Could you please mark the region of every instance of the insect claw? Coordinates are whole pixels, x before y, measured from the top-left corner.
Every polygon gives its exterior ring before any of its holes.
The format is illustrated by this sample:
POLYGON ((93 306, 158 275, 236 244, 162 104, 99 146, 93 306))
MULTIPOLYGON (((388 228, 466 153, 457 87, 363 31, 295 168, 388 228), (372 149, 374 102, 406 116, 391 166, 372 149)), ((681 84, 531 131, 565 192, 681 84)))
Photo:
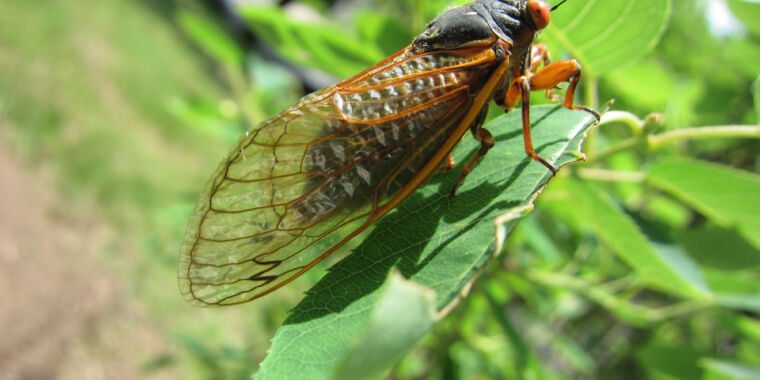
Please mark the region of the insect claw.
POLYGON ((528 156, 532 159, 537 161, 551 171, 553 177, 554 176, 555 176, 558 170, 555 166, 551 164, 541 157, 537 155, 531 155, 529 152, 528 156))
POLYGON ((546 167, 550 170, 552 178, 556 176, 558 172, 558 169, 552 165, 550 165, 546 167))
POLYGON ((588 107, 582 106, 579 107, 579 109, 587 112, 592 114, 596 119, 596 121, 598 124, 601 120, 601 115, 599 112, 588 107))

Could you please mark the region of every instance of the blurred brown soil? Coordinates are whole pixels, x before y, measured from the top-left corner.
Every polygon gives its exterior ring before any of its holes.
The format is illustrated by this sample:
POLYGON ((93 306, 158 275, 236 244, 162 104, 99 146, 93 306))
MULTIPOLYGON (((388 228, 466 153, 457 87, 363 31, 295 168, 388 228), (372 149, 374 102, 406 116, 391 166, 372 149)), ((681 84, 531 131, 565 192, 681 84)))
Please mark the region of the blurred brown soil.
MULTIPOLYGON (((51 183, 31 174, 0 140, 0 379, 141 379, 149 376, 140 367, 166 350, 166 342, 134 305, 121 302, 122 287, 117 276, 108 273, 98 253, 109 240, 108 228, 83 210, 61 203, 66 201, 56 193, 51 183)), ((167 373, 153 373, 150 378, 165 377, 167 373)))

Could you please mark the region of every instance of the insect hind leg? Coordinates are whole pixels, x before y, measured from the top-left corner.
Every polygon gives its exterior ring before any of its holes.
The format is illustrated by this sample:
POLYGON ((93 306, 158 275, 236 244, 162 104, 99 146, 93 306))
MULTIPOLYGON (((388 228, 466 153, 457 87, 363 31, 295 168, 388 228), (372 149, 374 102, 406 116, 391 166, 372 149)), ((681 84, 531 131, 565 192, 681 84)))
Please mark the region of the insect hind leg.
POLYGON ((458 189, 463 183, 466 177, 474 168, 480 160, 480 159, 486 155, 491 148, 496 144, 491 132, 484 128, 479 128, 473 132, 475 139, 481 143, 480 149, 470 156, 464 165, 459 177, 450 191, 450 198, 454 197, 458 189))
POLYGON ((458 189, 463 183, 465 178, 475 167, 482 157, 484 157, 495 144, 495 140, 489 131, 482 127, 488 113, 488 108, 486 105, 480 112, 475 120, 470 127, 473 137, 481 144, 480 149, 471 155, 465 163, 456 182, 455 182, 450 191, 449 196, 451 199, 455 196, 458 189))

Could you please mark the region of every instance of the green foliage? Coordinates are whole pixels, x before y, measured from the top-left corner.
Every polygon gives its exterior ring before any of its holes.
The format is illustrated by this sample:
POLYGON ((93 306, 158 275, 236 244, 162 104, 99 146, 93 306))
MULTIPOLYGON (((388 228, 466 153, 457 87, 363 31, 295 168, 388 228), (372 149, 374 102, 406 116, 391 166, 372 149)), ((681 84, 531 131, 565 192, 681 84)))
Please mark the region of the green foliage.
POLYGON ((299 65, 317 68, 340 77, 346 77, 357 73, 384 57, 383 53, 373 43, 369 44, 343 31, 337 26, 324 20, 312 22, 300 22, 292 19, 281 9, 274 7, 247 7, 242 10, 244 16, 253 30, 271 46, 276 48, 283 57, 299 65))
POLYGON ((703 214, 712 221, 727 228, 735 227, 760 249, 760 203, 752 201, 760 192, 760 175, 752 174, 717 165, 675 158, 667 158, 658 161, 649 169, 648 176, 651 185, 681 200, 703 214))
POLYGON ((757 119, 755 124, 760 125, 760 77, 758 77, 758 78, 754 83, 753 87, 754 91, 754 101, 757 119))
MULTIPOLYGON (((297 374, 309 378, 373 378, 386 373, 395 378, 756 378, 760 369, 760 175, 760 87, 757 1, 728 0, 744 31, 739 35, 713 36, 706 22, 703 2, 655 0, 617 1, 569 1, 552 14, 552 24, 542 35, 554 59, 577 58, 585 68, 578 99, 586 105, 616 102, 583 146, 589 161, 566 166, 550 181, 545 168, 524 158, 517 111, 487 123, 499 141, 451 201, 446 195, 457 172, 439 174, 351 246, 351 253, 324 275, 317 267, 297 282, 253 304, 230 310, 195 310, 183 305, 175 289, 175 252, 197 191, 225 150, 241 133, 295 102, 302 91, 295 74, 243 47, 222 21, 191 2, 183 2, 170 17, 123 0, 84 5, 57 0, 42 11, 23 1, 0 1, 0 122, 27 159, 59 174, 65 190, 93 202, 120 231, 114 246, 128 246, 129 255, 103 254, 126 284, 125 297, 133 297, 172 345, 167 354, 145 362, 146 371, 177 370, 180 378, 275 378, 297 374), (314 286, 301 300, 300 290, 314 286)), ((252 5, 241 9, 245 24, 279 57, 303 72, 342 80, 406 46, 439 11, 467 1, 371 1, 336 9, 326 0, 295 2, 302 9, 252 5)), ((534 139, 542 155, 574 162, 589 115, 548 106, 533 107, 534 139)), ((476 147, 468 135, 454 153, 459 163, 476 147)))
MULTIPOLYGON (((361 335, 356 339, 344 359, 333 373, 333 378, 351 380, 365 378, 376 378, 400 360, 430 329, 439 318, 435 311, 435 293, 405 278, 396 272, 392 272, 378 301, 372 309, 368 324, 361 335)), ((290 366, 286 365, 279 368, 288 371, 290 366)), ((293 372, 284 372, 285 377, 293 372)))
POLYGON ((229 37, 230 36, 213 23, 186 11, 181 11, 178 15, 178 20, 181 26, 196 43, 203 49, 205 53, 221 63, 228 65, 237 65, 241 63, 244 54, 236 42, 229 37))
POLYGON ((690 298, 704 299, 707 291, 704 281, 695 264, 686 256, 673 251, 657 247, 651 243, 632 219, 600 188, 592 184, 574 180, 561 181, 561 186, 554 187, 553 190, 566 192, 566 198, 561 202, 553 202, 553 211, 572 219, 580 229, 589 229, 595 237, 607 246, 624 262, 630 266, 643 283, 674 295, 690 298))
MULTIPOLYGON (((545 170, 523 158, 518 112, 490 121, 488 128, 505 137, 477 168, 452 202, 445 197, 455 173, 437 175, 353 246, 351 255, 333 266, 328 274, 311 289, 278 330, 256 377, 263 379, 299 375, 305 378, 370 378, 385 372, 403 355, 407 356, 391 371, 398 378, 433 377, 458 378, 506 376, 510 378, 597 377, 619 377, 626 367, 655 378, 703 378, 750 373, 757 363, 745 362, 750 355, 718 353, 713 349, 736 328, 737 311, 758 310, 760 255, 756 236, 760 199, 756 175, 724 165, 753 160, 751 139, 760 138, 760 128, 739 125, 750 117, 754 123, 756 105, 740 94, 756 79, 756 46, 740 38, 717 39, 702 21, 705 10, 696 5, 664 0, 639 0, 627 2, 569 1, 552 15, 552 24, 541 36, 556 57, 575 57, 584 67, 583 93, 588 104, 598 104, 613 96, 624 109, 640 113, 661 112, 641 119, 630 112, 609 112, 586 146, 590 162, 566 168, 544 192, 545 170), (716 69, 707 51, 726 54, 731 73, 716 69), (501 262, 511 269, 507 275, 493 262, 501 262), (436 313, 430 313, 430 294, 434 294, 436 313), (420 348, 407 354, 430 329, 420 348), (508 253, 490 261, 494 249, 508 253), (732 125, 697 129, 699 124, 732 125), (479 272, 487 273, 479 283, 472 280, 479 272), (536 331, 550 331, 551 337, 541 337, 536 331), (472 286, 473 294, 460 301, 472 286)), ((242 10, 250 27, 282 57, 305 69, 319 69, 340 79, 353 74, 403 47, 445 3, 398 1, 375 5, 384 12, 355 10, 354 22, 338 27, 325 6, 307 22, 277 7, 249 7, 242 10)), ((533 107, 534 141, 557 141, 541 147, 543 152, 570 150, 567 160, 575 160, 581 130, 571 128, 588 124, 588 114, 533 107)), ((743 352, 759 352, 760 342, 756 335, 738 334, 743 352)), ((454 153, 460 163, 475 146, 467 138, 454 153)))
POLYGON ((580 62, 584 68, 597 76, 603 75, 632 63, 650 52, 659 40, 667 24, 670 13, 671 0, 645 0, 615 1, 591 0, 589 1, 569 1, 553 12, 551 24, 542 37, 554 52, 563 51, 580 62))
POLYGON ((747 28, 749 31, 757 36, 760 36, 760 21, 756 16, 760 10, 760 3, 749 0, 728 0, 728 2, 734 15, 742 21, 743 26, 747 28))
MULTIPOLYGON (((405 277, 434 291, 436 309, 449 311, 471 284, 477 274, 493 255, 495 245, 502 243, 494 241, 494 219, 512 209, 524 208, 532 203, 551 175, 545 167, 523 156, 520 113, 512 113, 490 122, 488 128, 497 132, 495 138, 500 149, 486 156, 459 191, 455 199, 449 199, 449 191, 458 177, 456 171, 438 175, 399 206, 397 210, 378 222, 376 227, 348 257, 332 267, 329 274, 313 288, 285 322, 274 339, 269 355, 257 377, 264 379, 300 376, 305 379, 329 378, 349 350, 350 344, 365 335, 366 326, 372 325, 373 312, 385 302, 381 285, 391 270, 397 270, 405 277), (307 363, 292 361, 294 357, 310 358, 307 363)), ((539 153, 558 166, 577 160, 580 154, 579 148, 586 129, 595 118, 584 111, 570 111, 552 106, 542 106, 531 109, 536 122, 533 126, 535 141, 543 142, 539 153)), ((414 309, 407 308, 403 319, 391 313, 382 315, 397 335, 421 338, 418 324, 403 324, 405 318, 430 319, 424 314, 419 317, 412 316, 414 309)), ((418 342, 409 338, 401 348, 397 342, 389 347, 386 340, 362 340, 363 349, 378 355, 390 349, 408 351, 418 342)), ((470 140, 462 143, 454 153, 455 160, 461 162, 476 150, 477 142, 470 140)), ((502 223, 508 233, 516 223, 516 218, 502 223)), ((400 307, 409 301, 401 298, 396 301, 400 307)))

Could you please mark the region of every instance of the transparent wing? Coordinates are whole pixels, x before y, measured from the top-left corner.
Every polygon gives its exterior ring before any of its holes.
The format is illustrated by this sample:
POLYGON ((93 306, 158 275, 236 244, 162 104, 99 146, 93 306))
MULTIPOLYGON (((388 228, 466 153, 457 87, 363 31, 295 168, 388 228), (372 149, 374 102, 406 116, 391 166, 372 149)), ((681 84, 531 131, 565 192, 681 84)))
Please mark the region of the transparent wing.
POLYGON ((191 219, 182 248, 179 271, 180 289, 189 302, 205 306, 239 304, 267 294, 297 277, 366 227, 379 216, 376 211, 414 177, 458 126, 495 59, 490 49, 473 51, 429 53, 416 56, 407 50, 346 81, 305 97, 294 106, 249 132, 228 155, 212 176, 191 219))

